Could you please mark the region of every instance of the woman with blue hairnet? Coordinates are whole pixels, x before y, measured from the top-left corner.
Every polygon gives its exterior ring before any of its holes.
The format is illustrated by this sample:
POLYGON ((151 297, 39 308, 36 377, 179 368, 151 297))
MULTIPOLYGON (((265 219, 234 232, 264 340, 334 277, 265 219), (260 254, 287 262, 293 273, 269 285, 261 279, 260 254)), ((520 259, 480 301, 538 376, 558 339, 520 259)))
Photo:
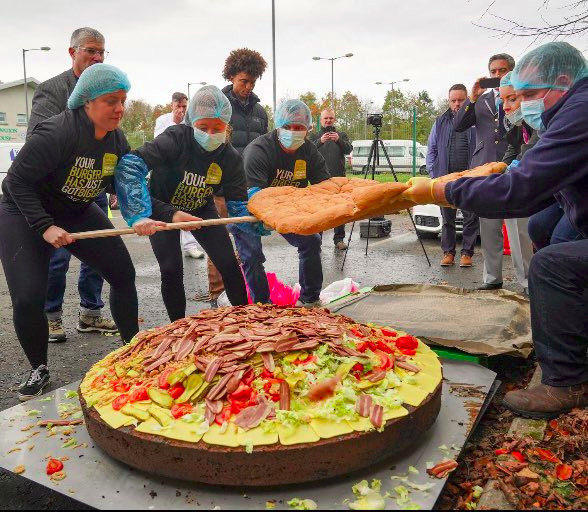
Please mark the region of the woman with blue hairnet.
MULTIPOLYGON (((305 187, 330 178, 324 159, 313 144, 306 139, 312 123, 309 107, 299 100, 287 100, 280 105, 275 114, 275 130, 256 139, 247 146, 244 152, 244 162, 249 198, 263 188, 281 186, 305 187)), ((257 233, 245 231, 246 227, 236 224, 232 230, 244 270, 246 279, 254 302, 270 303, 270 294, 264 266, 265 259, 260 236, 268 234, 259 223, 257 233)), ((306 236, 291 234, 282 234, 287 242, 298 249, 299 261, 299 282, 301 286, 301 294, 298 306, 312 306, 318 303, 323 280, 321 257, 321 238, 318 234, 306 236)))
MULTIPOLYGON (((227 205, 244 205, 247 199, 246 183, 241 156, 226 139, 228 124, 231 118, 231 105, 225 95, 216 86, 205 86, 198 90, 190 101, 185 123, 169 127, 155 139, 122 158, 117 167, 116 186, 122 215, 138 234, 150 235, 150 242, 160 267, 162 295, 170 320, 174 321, 185 316, 186 302, 183 280, 183 265, 179 230, 155 232, 155 225, 162 221, 177 222, 219 218, 212 196, 222 185, 227 205), (146 177, 151 169, 150 191, 147 190, 146 177)), ((229 299, 233 305, 243 305, 248 303, 245 283, 226 227, 218 225, 191 231, 221 273, 229 299)))
POLYGON ((108 229, 113 227, 106 215, 93 201, 111 184, 118 159, 130 150, 124 134, 118 128, 124 112, 124 105, 130 84, 126 75, 114 66, 96 63, 82 73, 68 101, 69 109, 37 125, 13 163, 2 185, 3 196, 0 205, 0 256, 12 300, 15 332, 33 369, 18 390, 18 398, 23 401, 40 395, 50 379, 47 363, 48 323, 44 311, 48 274, 48 267, 52 249, 66 246, 73 255, 96 270, 111 285, 110 308, 124 342, 129 342, 138 331, 137 302, 134 268, 128 251, 120 238, 102 238, 74 241, 68 232, 108 229))
POLYGON ((411 188, 403 194, 418 204, 434 203, 467 209, 486 217, 518 217, 536 213, 557 201, 580 236, 578 240, 548 246, 538 251, 532 259, 529 274, 529 289, 533 340, 542 374, 542 383, 525 390, 511 391, 505 395, 504 404, 519 415, 537 418, 555 417, 576 407, 588 407, 588 214, 588 67, 588 63, 579 50, 564 42, 552 42, 539 47, 525 55, 516 66, 511 77, 512 85, 521 97, 521 115, 530 127, 540 132, 540 139, 508 173, 481 178, 466 178, 445 184, 426 179, 411 181, 411 188))

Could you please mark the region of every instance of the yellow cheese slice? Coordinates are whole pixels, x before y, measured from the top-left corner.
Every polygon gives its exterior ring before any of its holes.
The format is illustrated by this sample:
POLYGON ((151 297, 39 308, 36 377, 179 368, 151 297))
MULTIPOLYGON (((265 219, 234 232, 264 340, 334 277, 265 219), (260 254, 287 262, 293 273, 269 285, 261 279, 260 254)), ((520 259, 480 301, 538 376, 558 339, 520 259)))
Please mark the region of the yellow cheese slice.
POLYGON ((414 375, 415 385, 421 388, 428 393, 432 393, 436 388, 441 380, 440 376, 430 374, 423 370, 418 373, 414 375))
POLYGON ((369 418, 360 417, 356 420, 352 421, 348 421, 348 423, 353 430, 358 431, 368 431, 376 429, 372 424, 369 418))
POLYGON ((144 433, 157 435, 161 435, 161 425, 152 417, 147 420, 139 424, 135 429, 136 431, 144 433))
POLYGON ((405 408, 401 406, 396 406, 398 407, 389 408, 385 408, 383 418, 385 422, 386 421, 408 415, 408 410, 405 408))
POLYGON ((418 406, 422 403, 429 393, 421 388, 414 385, 403 383, 402 385, 396 388, 399 394, 399 398, 401 398, 404 403, 414 406, 418 406))
POLYGON ((278 443, 279 437, 277 430, 268 432, 260 426, 246 431, 238 427, 237 439, 240 446, 245 446, 250 443, 254 446, 268 445, 278 443))
POLYGON ((319 441, 320 437, 316 433, 309 425, 303 424, 295 427, 293 429, 287 428, 282 425, 278 425, 277 428, 281 445, 292 445, 304 443, 310 443, 319 441))
POLYGON ((346 434, 353 432, 354 429, 346 422, 337 422, 325 419, 316 418, 311 420, 310 425, 312 429, 319 437, 324 439, 346 434))
POLYGON ((198 424, 185 422, 180 420, 175 420, 171 428, 161 430, 158 434, 164 437, 172 439, 194 443, 196 443, 202 439, 203 434, 197 433, 198 424))
POLYGON ((115 411, 110 404, 108 405, 96 408, 102 419, 104 421, 112 428, 117 429, 123 426, 131 425, 136 423, 136 419, 128 416, 124 414, 119 411, 115 411))
POLYGON ((231 447, 235 447, 239 446, 237 427, 234 423, 230 422, 225 432, 221 434, 221 428, 218 424, 214 423, 202 438, 207 444, 231 447))

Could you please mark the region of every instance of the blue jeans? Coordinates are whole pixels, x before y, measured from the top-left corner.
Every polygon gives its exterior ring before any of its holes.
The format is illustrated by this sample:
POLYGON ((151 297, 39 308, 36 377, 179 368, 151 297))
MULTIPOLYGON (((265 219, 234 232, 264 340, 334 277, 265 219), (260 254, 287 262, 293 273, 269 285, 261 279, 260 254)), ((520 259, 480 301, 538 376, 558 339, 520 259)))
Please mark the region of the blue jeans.
POLYGON ((556 203, 529 217, 528 227, 529 235, 533 243, 537 249, 541 249, 549 245, 579 240, 583 238, 571 223, 561 206, 556 203))
MULTIPOLYGON (((321 257, 321 238, 318 234, 306 236, 291 234, 282 234, 283 238, 291 245, 298 249, 299 261, 299 282, 301 286, 300 301, 309 303, 318 301, 323 281, 323 277, 321 257)), ((246 281, 251 293, 253 302, 270 303, 270 291, 264 267, 265 258, 263 251, 261 237, 248 234, 233 226, 231 230, 234 237, 237 250, 242 263, 246 281)))
MULTIPOLYGON (((54 249, 49 264, 49 270, 45 308, 45 313, 50 320, 62 317, 62 308, 66 286, 66 277, 71 257, 71 253, 66 248, 54 249)), ((104 279, 94 270, 82 262, 78 282, 78 289, 80 297, 80 312, 87 316, 100 316, 100 311, 104 306, 101 296, 104 279)), ((106 192, 96 198, 95 203, 108 215, 108 204, 106 192)))

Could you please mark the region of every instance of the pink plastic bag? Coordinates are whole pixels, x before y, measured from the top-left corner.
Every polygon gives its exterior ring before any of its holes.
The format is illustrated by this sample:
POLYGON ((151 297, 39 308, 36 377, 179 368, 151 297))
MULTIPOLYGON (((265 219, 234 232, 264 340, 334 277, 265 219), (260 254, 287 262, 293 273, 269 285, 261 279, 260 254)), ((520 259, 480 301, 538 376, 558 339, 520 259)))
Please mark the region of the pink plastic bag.
MULTIPOLYGON (((270 299, 273 304, 283 306, 294 306, 296 303, 300 296, 300 286, 298 283, 293 287, 286 285, 278 279, 276 273, 266 273, 270 292, 270 299)), ((248 301, 250 305, 253 301, 252 300, 251 293, 248 286, 247 287, 248 301)))

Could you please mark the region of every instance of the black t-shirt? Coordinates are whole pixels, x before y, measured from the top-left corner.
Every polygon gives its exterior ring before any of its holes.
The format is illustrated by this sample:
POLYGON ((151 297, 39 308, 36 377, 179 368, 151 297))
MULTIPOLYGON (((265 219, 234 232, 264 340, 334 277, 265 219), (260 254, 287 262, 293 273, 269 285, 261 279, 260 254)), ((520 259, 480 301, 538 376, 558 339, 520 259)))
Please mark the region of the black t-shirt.
POLYGON ((2 185, 4 209, 9 212, 22 214, 32 228, 41 233, 55 223, 54 218, 80 214, 108 187, 113 186, 114 171, 119 158, 131 150, 122 131, 118 129, 109 133, 101 140, 95 139, 95 128, 82 107, 73 111, 67 110, 38 124, 13 162, 2 185))
POLYGON ((305 187, 309 184, 315 184, 330 178, 324 159, 315 146, 308 140, 292 154, 286 153, 280 146, 277 136, 277 129, 267 134, 260 136, 248 145, 243 155, 248 187, 257 187, 264 188, 276 186, 286 186, 305 187))
POLYGON ((169 127, 153 140, 133 152, 144 160, 151 172, 150 191, 152 197, 153 213, 154 218, 169 221, 175 212, 181 210, 195 215, 199 210, 209 206, 214 193, 222 186, 227 201, 236 200, 247 201, 247 190, 242 158, 232 145, 228 143, 211 152, 205 151, 194 139, 193 128, 184 123, 169 127))

